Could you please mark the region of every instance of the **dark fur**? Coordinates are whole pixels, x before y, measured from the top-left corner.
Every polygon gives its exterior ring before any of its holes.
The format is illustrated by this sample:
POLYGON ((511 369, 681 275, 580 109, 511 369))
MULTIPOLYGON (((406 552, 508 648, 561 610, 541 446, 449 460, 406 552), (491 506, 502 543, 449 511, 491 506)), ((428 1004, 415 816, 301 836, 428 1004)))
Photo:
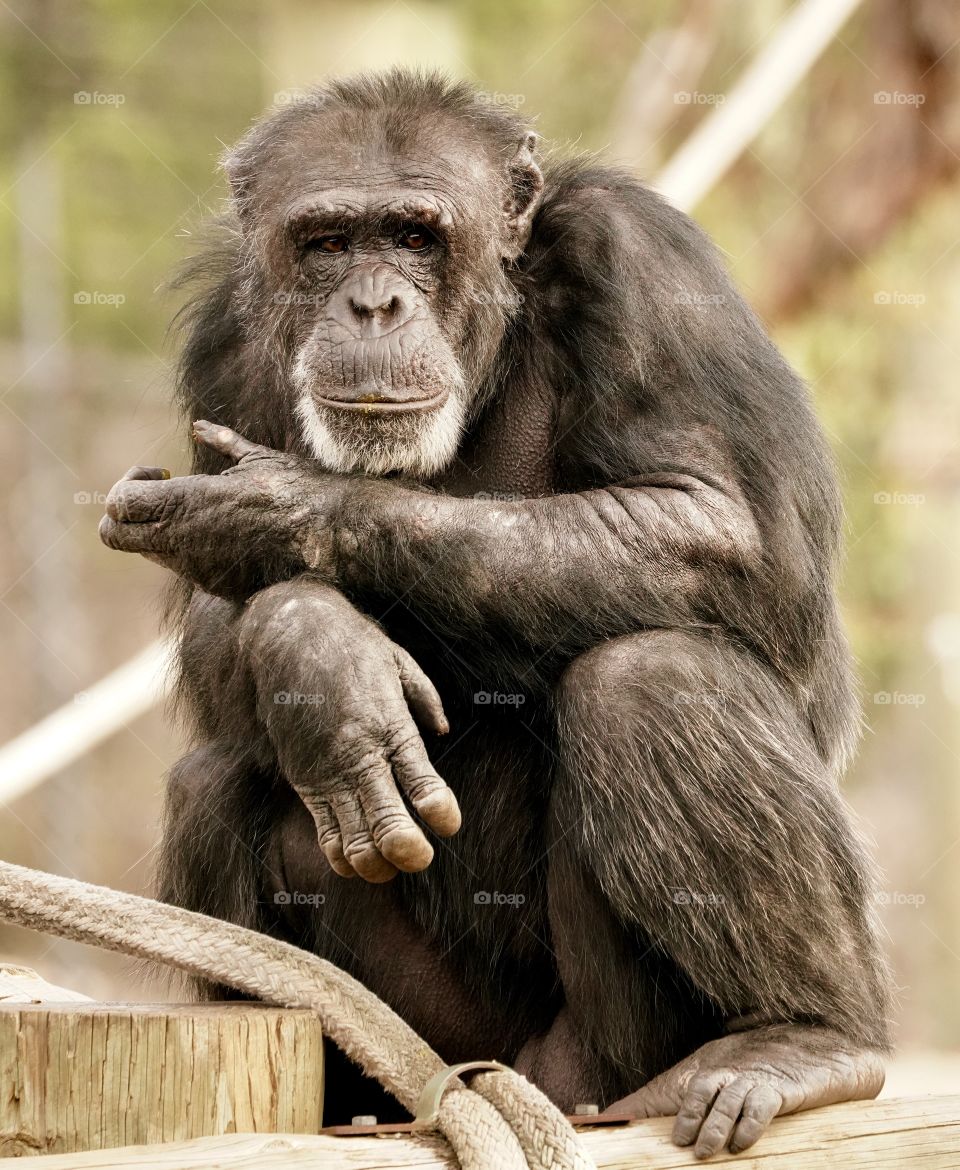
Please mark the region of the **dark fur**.
MULTIPOLYGON (((510 1062, 566 1008, 583 1049, 549 1088, 567 1106, 580 1099, 614 1101, 716 1035, 737 1015, 824 1025, 863 1045, 886 1044, 887 979, 872 930, 868 868, 835 786, 858 727, 832 582, 841 516, 831 462, 804 389, 731 285, 707 240, 691 221, 628 175, 581 161, 551 164, 529 245, 506 276, 524 300, 517 311, 486 304, 463 354, 464 368, 485 371, 458 461, 429 485, 445 509, 428 548, 401 524, 376 528, 361 507, 343 518, 343 532, 360 538, 346 594, 410 652, 438 687, 453 729, 448 742, 424 736, 432 759, 461 802, 463 827, 426 870, 378 887, 340 880, 327 870, 306 815, 286 787, 254 705, 254 685, 235 645, 244 607, 198 594, 184 611, 181 695, 202 746, 172 776, 159 882, 163 899, 290 937, 348 968, 392 1003, 449 1058, 496 1057, 510 1062), (521 497, 542 521, 533 550, 497 534, 497 501, 469 499, 478 493, 521 497), (700 484, 733 501, 726 536, 698 543, 700 484), (277 889, 322 890, 324 907, 277 912, 271 897, 277 889), (522 692, 519 708, 476 707, 474 691, 522 692), (524 895, 521 909, 477 907, 480 890, 524 895), (491 332, 504 338, 491 364, 478 355, 491 332), (675 489, 662 516, 658 487, 675 489)), ((274 315, 255 312, 258 258, 234 223, 195 271, 208 285, 187 310, 180 388, 185 415, 219 421, 268 446, 307 453, 295 424, 274 315)), ((399 145, 426 122, 489 136, 491 158, 507 159, 524 128, 514 115, 477 102, 469 88, 396 74, 318 90, 323 116, 386 122, 399 145)), ((284 138, 313 116, 310 103, 278 113, 248 135, 230 166, 242 203, 284 138)), ((194 471, 221 471, 222 458, 197 446, 194 471)))

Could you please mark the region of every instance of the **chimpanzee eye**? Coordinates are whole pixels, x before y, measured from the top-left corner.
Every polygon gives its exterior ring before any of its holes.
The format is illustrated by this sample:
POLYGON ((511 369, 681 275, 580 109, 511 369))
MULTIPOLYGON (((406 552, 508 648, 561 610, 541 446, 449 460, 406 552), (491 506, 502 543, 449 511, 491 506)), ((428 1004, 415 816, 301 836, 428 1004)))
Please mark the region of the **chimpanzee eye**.
POLYGON ((396 246, 413 251, 420 251, 430 247, 434 240, 432 233, 423 224, 413 224, 401 229, 396 238, 396 246))
POLYGON ((311 239, 306 246, 307 250, 317 250, 332 254, 341 253, 347 251, 349 247, 349 239, 343 235, 326 235, 311 239))

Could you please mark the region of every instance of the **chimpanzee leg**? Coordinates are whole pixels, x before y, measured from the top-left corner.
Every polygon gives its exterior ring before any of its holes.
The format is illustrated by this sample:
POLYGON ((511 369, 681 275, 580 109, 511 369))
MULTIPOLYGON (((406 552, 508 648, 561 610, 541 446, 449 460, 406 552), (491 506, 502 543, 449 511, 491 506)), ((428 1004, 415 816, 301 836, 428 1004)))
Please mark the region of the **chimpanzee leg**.
MULTIPOLYGON (((273 916, 262 900, 271 804, 275 783, 271 774, 257 766, 244 746, 216 740, 192 751, 174 766, 167 781, 163 835, 157 864, 156 895, 160 900, 257 930, 266 930, 273 916)), ((194 986, 204 998, 241 998, 236 991, 197 980, 194 986)))
MULTIPOLYGON (((635 1090, 713 1036, 730 1030, 625 1104, 638 1114, 679 1112, 675 1139, 702 1154, 754 1141, 774 1113, 876 1094, 883 1080, 876 1051, 886 1046, 887 975, 876 941, 870 910, 870 870, 837 788, 818 757, 796 705, 761 664, 717 634, 650 631, 610 641, 582 655, 567 669, 556 694, 561 757, 551 807, 553 843, 548 856, 551 925, 567 1006, 559 1026, 578 1034, 604 1104, 635 1090)), ((548 1051, 550 1033, 539 1042, 548 1051)))

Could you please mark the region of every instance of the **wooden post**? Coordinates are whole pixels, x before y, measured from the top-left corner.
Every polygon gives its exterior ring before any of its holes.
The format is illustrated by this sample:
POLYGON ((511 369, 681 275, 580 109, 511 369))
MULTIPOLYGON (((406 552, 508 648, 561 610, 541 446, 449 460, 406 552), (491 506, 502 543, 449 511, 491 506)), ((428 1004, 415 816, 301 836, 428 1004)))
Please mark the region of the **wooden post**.
POLYGON ((241 1133, 277 1133, 316 1134, 322 1124, 323 1080, 322 1033, 316 1016, 310 1011, 275 1008, 247 1002, 214 1004, 0 1003, 0 1156, 74 1152, 241 1133))

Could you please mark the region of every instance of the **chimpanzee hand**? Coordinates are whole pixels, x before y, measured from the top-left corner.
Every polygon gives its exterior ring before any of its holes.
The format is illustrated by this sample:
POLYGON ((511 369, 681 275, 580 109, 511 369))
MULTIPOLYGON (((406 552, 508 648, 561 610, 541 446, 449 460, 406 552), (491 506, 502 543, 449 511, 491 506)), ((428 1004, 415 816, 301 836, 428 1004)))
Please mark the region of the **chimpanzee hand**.
POLYGON ((329 527, 347 479, 321 471, 307 459, 253 444, 227 428, 200 421, 194 423, 195 439, 237 462, 219 475, 198 475, 173 478, 162 468, 134 467, 109 491, 99 536, 110 548, 139 553, 176 572, 208 592, 241 599, 274 580, 286 578, 305 567, 323 576, 333 553, 329 527))
POLYGON ((725 1148, 736 1154, 754 1144, 774 1117, 843 1101, 875 1098, 884 1084, 884 1071, 880 1053, 856 1043, 827 1028, 794 1024, 776 1024, 727 1035, 709 1042, 628 1097, 610 1106, 609 1113, 641 1118, 676 1114, 672 1140, 683 1147, 693 1145, 696 1158, 711 1157, 725 1148))
POLYGON ((430 865, 434 851, 399 795, 402 790, 426 825, 440 836, 453 835, 461 825, 456 798, 432 766, 414 717, 427 732, 446 734, 448 726, 437 691, 415 661, 335 589, 307 576, 260 591, 248 604, 241 624, 240 643, 256 682, 258 714, 266 727, 284 775, 314 817, 320 845, 333 869, 343 877, 359 875, 372 882, 389 881, 399 870, 418 871, 430 865))

